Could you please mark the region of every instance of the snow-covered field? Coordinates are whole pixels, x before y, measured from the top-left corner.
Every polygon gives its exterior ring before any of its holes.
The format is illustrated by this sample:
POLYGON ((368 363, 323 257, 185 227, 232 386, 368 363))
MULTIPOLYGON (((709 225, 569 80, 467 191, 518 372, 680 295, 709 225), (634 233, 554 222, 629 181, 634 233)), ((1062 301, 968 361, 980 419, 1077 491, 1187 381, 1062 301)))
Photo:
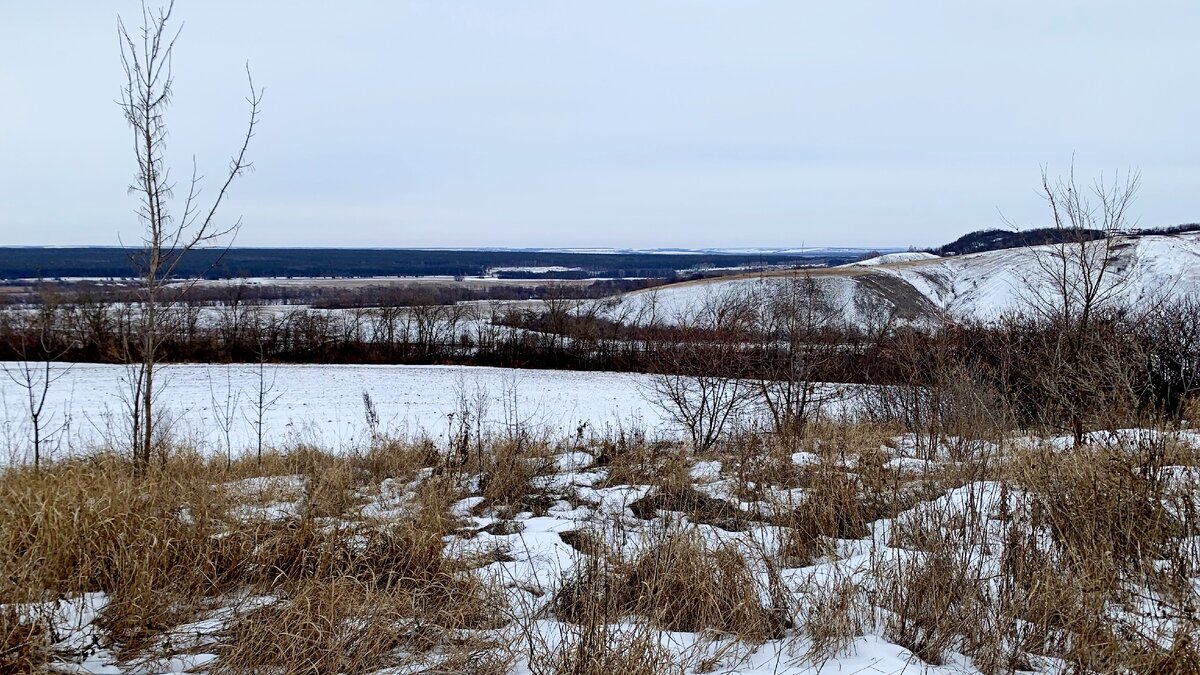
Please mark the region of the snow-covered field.
MULTIPOLYGON (((649 380, 646 375, 448 366, 265 365, 263 375, 264 399, 271 404, 264 409, 264 435, 268 444, 310 442, 332 450, 359 446, 368 432, 363 394, 370 396, 380 419, 381 430, 402 435, 445 437, 452 413, 460 413, 464 396, 473 414, 482 408, 488 428, 518 423, 559 436, 574 434, 585 421, 592 430, 631 424, 652 432, 666 430, 661 414, 644 396, 649 380)), ((231 439, 235 454, 255 444, 259 374, 257 364, 212 365, 181 364, 160 366, 161 393, 158 404, 168 417, 174 435, 214 448, 224 448, 223 418, 231 419, 231 439)), ((74 364, 50 389, 45 408, 48 429, 66 427, 50 446, 60 446, 58 456, 86 451, 102 443, 123 444, 126 432, 125 409, 131 371, 120 365, 74 364)), ((27 444, 26 392, 6 377, 0 378, 4 440, 9 456, 27 444)))

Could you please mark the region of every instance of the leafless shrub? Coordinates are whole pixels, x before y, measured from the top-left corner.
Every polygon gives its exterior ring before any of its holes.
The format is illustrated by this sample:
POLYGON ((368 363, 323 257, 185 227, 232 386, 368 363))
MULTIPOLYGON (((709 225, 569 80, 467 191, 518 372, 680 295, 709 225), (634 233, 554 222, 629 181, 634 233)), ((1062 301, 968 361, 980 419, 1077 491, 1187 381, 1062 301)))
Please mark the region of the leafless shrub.
POLYGON ((1041 333, 1050 344, 1035 353, 1044 361, 1037 364, 1040 380, 1077 443, 1082 445, 1087 428, 1103 417, 1126 412, 1137 399, 1136 384, 1121 380, 1122 362, 1136 362, 1140 359, 1121 352, 1130 348, 1130 342, 1118 339, 1110 330, 1114 324, 1105 318, 1124 309, 1118 305, 1121 291, 1133 281, 1132 270, 1117 270, 1120 248, 1117 237, 1135 223, 1129 212, 1141 183, 1138 173, 1116 174, 1110 183, 1101 178, 1089 189, 1076 182, 1073 164, 1068 177, 1052 180, 1043 168, 1041 190, 1060 235, 1060 243, 1029 249, 1040 273, 1027 282, 1028 308, 1047 329, 1041 333))
POLYGON ((760 363, 755 380, 758 396, 769 414, 775 433, 795 439, 803 436, 808 424, 822 415, 826 406, 836 398, 835 391, 819 382, 819 375, 828 371, 828 366, 840 357, 839 339, 844 335, 845 308, 834 303, 817 279, 805 274, 775 280, 761 288, 754 299, 757 310, 752 327, 759 340, 756 349, 760 363))
POLYGON ((900 331, 889 344, 890 358, 895 364, 899 382, 870 388, 866 398, 868 417, 879 423, 898 423, 913 436, 921 458, 933 460, 943 455, 956 461, 968 460, 980 448, 980 441, 995 441, 1011 431, 1013 424, 1007 400, 994 384, 981 375, 982 366, 975 362, 975 356, 958 348, 957 327, 946 325, 928 329, 900 331))
POLYGON ((0 369, 23 393, 23 409, 29 422, 29 437, 35 470, 39 467, 48 450, 54 449, 54 443, 70 425, 70 417, 45 408, 51 388, 71 370, 71 363, 58 363, 68 350, 60 345, 55 333, 60 311, 58 304, 49 292, 43 291, 41 301, 37 308, 20 327, 7 326, 4 332, 7 344, 16 357, 14 361, 0 363, 0 369))
POLYGON ((647 395, 651 403, 661 408, 670 420, 687 433, 696 452, 703 452, 722 439, 730 427, 744 414, 755 392, 746 378, 745 360, 740 353, 752 319, 746 298, 733 293, 709 296, 689 313, 677 317, 674 339, 656 346, 654 373, 647 395))

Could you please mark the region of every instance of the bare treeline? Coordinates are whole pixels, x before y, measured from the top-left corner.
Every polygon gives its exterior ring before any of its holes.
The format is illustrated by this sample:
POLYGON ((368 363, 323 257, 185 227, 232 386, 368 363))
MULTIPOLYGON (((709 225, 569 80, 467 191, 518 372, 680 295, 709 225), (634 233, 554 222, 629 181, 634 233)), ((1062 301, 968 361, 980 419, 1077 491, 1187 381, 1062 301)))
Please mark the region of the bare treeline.
MULTIPOLYGON (((816 279, 798 275, 765 286, 754 294, 713 295, 695 313, 666 322, 631 320, 609 302, 554 298, 526 306, 497 302, 358 308, 332 311, 263 305, 234 299, 222 304, 174 303, 163 309, 160 350, 163 360, 205 362, 443 363, 636 371, 714 379, 713 387, 737 379, 733 400, 762 400, 776 429, 795 436, 823 406, 830 392, 817 383, 889 384, 928 399, 972 383, 986 397, 1001 397, 1007 414, 1024 427, 1052 424, 1070 433, 1153 414, 1178 418, 1200 385, 1200 303, 1190 297, 1165 301, 1141 311, 1115 305, 1091 309, 1085 331, 1069 317, 1014 314, 996 322, 948 322, 932 326, 903 325, 882 309, 873 320, 851 324, 816 279)), ((137 319, 137 306, 47 298, 37 308, 0 312, 0 351, 5 359, 28 360, 48 355, 63 361, 124 362, 137 319)), ((929 425, 935 412, 906 405, 907 413, 889 410, 903 402, 880 403, 880 414, 895 415, 916 426, 929 425)), ((946 406, 929 400, 926 407, 946 406)))
MULTIPOLYGON (((176 283, 161 289, 161 295, 174 302, 188 302, 201 305, 223 305, 233 303, 297 306, 301 305, 322 309, 428 305, 476 301, 512 301, 533 300, 556 296, 577 299, 595 299, 669 283, 667 278, 596 279, 585 283, 531 280, 527 283, 491 284, 477 285, 459 282, 357 283, 349 287, 312 283, 250 282, 234 279, 219 283, 176 283)), ((0 290, 0 306, 36 306, 48 301, 90 303, 104 302, 115 303, 138 301, 140 289, 136 282, 24 280, 10 282, 0 290)))

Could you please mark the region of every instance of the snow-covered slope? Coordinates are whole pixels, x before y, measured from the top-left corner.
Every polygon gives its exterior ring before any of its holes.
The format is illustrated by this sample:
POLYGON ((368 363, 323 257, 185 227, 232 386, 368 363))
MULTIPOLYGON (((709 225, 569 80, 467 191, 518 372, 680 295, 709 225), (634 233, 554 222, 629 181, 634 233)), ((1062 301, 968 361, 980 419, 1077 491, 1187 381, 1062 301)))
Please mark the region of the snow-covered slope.
MULTIPOLYGON (((920 322, 943 316, 955 319, 994 320, 1009 312, 1022 311, 1037 295, 1052 296, 1053 281, 1044 268, 1054 249, 1044 246, 1000 250, 944 258, 926 254, 892 254, 842 267, 808 272, 835 306, 841 306, 849 321, 865 321, 874 305, 895 306, 901 319, 920 322)), ((1107 279, 1113 284, 1112 295, 1116 300, 1134 305, 1157 301, 1168 296, 1200 296, 1200 232, 1169 236, 1154 235, 1123 237, 1115 241, 1107 279)), ((628 318, 645 323, 652 319, 669 323, 716 297, 744 297, 749 303, 755 293, 784 282, 786 276, 768 275, 689 282, 630 294, 622 305, 628 318)))
POLYGON ((926 252, 914 251, 916 252, 905 252, 885 254, 865 260, 852 263, 846 266, 874 266, 884 264, 919 261, 939 259, 939 256, 926 252))
MULTIPOLYGON (((1040 246, 986 252, 932 260, 919 264, 879 265, 872 271, 893 276, 909 284, 953 318, 992 320, 1009 311, 1019 311, 1038 295, 1053 296, 1052 281, 1044 269, 1054 247, 1040 246)), ((1114 299, 1134 305, 1158 300, 1171 295, 1195 295, 1200 293, 1200 234, 1126 237, 1114 242, 1114 255, 1107 274, 1114 299)))

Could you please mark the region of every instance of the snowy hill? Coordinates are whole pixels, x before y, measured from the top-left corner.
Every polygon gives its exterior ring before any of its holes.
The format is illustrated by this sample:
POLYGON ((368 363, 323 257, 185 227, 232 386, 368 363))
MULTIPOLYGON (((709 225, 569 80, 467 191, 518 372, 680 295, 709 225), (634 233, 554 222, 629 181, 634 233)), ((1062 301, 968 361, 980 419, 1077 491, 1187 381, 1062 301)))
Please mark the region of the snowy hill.
POLYGON ((874 266, 884 264, 930 260, 937 259, 940 257, 932 253, 916 251, 918 252, 903 252, 886 254, 860 261, 848 264, 847 266, 874 266))
MULTIPOLYGON (((1048 292, 1051 282, 1040 263, 1054 249, 1048 245, 983 252, 942 258, 928 253, 903 253, 886 255, 842 267, 810 271, 831 302, 842 307, 849 321, 866 321, 869 306, 881 304, 896 308, 900 319, 920 322, 944 316, 954 319, 993 320, 1009 312, 1022 310, 1038 292, 1048 292)), ((1152 302, 1167 296, 1200 295, 1200 232, 1175 235, 1124 236, 1115 241, 1109 277, 1121 302, 1132 304, 1152 302)), ((623 310, 636 321, 647 322, 649 317, 669 323, 716 295, 755 293, 779 283, 784 276, 768 274, 683 283, 631 294, 625 298, 623 310)))

